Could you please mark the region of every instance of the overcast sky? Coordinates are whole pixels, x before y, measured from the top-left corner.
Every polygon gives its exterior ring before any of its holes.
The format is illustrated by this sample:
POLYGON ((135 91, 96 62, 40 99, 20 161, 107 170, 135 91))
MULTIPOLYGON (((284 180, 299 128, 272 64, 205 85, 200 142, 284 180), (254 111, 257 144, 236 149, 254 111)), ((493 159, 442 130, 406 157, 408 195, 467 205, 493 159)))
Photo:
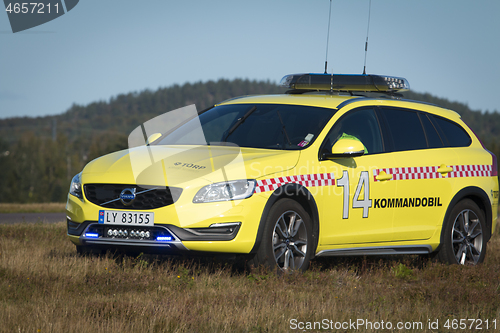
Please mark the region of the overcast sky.
MULTIPOLYGON (((178 1, 158 0, 82 0, 70 12, 50 22, 22 32, 12 33, 6 12, 0 14, 0 117, 53 115, 63 113, 74 103, 82 105, 130 92, 208 80, 245 78, 278 82, 286 73, 324 72, 329 0, 178 1)), ((424 0, 412 1, 390 0, 372 0, 367 67, 367 73, 401 76, 408 79, 412 90, 468 104, 472 109, 500 111, 498 95, 500 71, 500 0, 424 0)), ((341 74, 362 72, 367 28, 369 0, 333 0, 328 61, 328 71, 341 74)))

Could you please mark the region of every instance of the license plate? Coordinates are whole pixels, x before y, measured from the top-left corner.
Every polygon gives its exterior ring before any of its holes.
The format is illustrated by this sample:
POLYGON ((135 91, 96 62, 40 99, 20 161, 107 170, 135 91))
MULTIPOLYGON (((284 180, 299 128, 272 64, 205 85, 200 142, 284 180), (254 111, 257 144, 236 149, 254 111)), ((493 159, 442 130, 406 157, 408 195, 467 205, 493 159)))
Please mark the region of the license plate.
POLYGON ((116 211, 100 210, 98 222, 101 224, 124 225, 145 226, 154 226, 154 212, 120 211, 116 211))

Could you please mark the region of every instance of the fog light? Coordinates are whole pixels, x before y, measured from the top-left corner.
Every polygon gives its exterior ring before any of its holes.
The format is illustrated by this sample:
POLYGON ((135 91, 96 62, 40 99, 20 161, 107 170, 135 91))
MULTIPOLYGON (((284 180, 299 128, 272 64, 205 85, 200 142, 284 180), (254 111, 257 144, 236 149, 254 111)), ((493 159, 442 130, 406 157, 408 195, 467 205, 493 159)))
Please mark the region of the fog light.
POLYGON ((113 230, 113 236, 115 236, 115 238, 118 234, 118 232, 115 228, 115 230, 113 230))
POLYGON ((128 235, 128 234, 127 230, 125 230, 124 229, 123 234, 126 238, 128 235))
POLYGON ((145 234, 144 231, 140 231, 140 237, 143 238, 144 238, 145 234))
POLYGON ((107 232, 108 236, 110 236, 110 238, 113 234, 113 232, 110 228, 107 232))
POLYGON ((148 231, 145 232, 145 237, 148 238, 150 237, 150 232, 148 231))
POLYGON ((123 231, 121 230, 119 230, 118 233, 119 236, 123 236, 123 231))

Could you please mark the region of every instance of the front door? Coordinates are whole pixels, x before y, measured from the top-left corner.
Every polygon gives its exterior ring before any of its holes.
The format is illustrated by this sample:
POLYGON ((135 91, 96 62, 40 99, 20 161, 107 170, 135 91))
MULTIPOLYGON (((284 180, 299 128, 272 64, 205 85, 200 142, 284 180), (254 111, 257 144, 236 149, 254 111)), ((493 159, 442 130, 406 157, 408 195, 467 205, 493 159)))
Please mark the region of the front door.
POLYGON ((335 185, 329 187, 329 193, 324 193, 320 198, 320 246, 331 245, 373 243, 392 241, 393 210, 381 208, 379 200, 395 196, 396 190, 396 183, 391 181, 384 173, 375 175, 373 171, 389 167, 393 164, 391 154, 384 153, 384 146, 377 116, 372 108, 363 108, 349 111, 337 121, 326 138, 321 151, 328 151, 336 141, 346 137, 358 139, 365 146, 365 155, 352 158, 342 158, 319 161, 321 167, 335 174, 335 185))

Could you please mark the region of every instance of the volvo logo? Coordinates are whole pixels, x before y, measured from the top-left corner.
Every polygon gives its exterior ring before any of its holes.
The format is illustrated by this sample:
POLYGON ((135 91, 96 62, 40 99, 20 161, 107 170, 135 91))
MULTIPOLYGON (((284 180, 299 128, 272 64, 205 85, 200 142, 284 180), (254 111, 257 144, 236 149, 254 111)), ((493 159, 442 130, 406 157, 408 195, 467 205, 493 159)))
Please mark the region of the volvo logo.
POLYGON ((125 188, 120 194, 120 200, 123 205, 127 206, 131 205, 134 201, 136 197, 136 189, 134 188, 125 188))

